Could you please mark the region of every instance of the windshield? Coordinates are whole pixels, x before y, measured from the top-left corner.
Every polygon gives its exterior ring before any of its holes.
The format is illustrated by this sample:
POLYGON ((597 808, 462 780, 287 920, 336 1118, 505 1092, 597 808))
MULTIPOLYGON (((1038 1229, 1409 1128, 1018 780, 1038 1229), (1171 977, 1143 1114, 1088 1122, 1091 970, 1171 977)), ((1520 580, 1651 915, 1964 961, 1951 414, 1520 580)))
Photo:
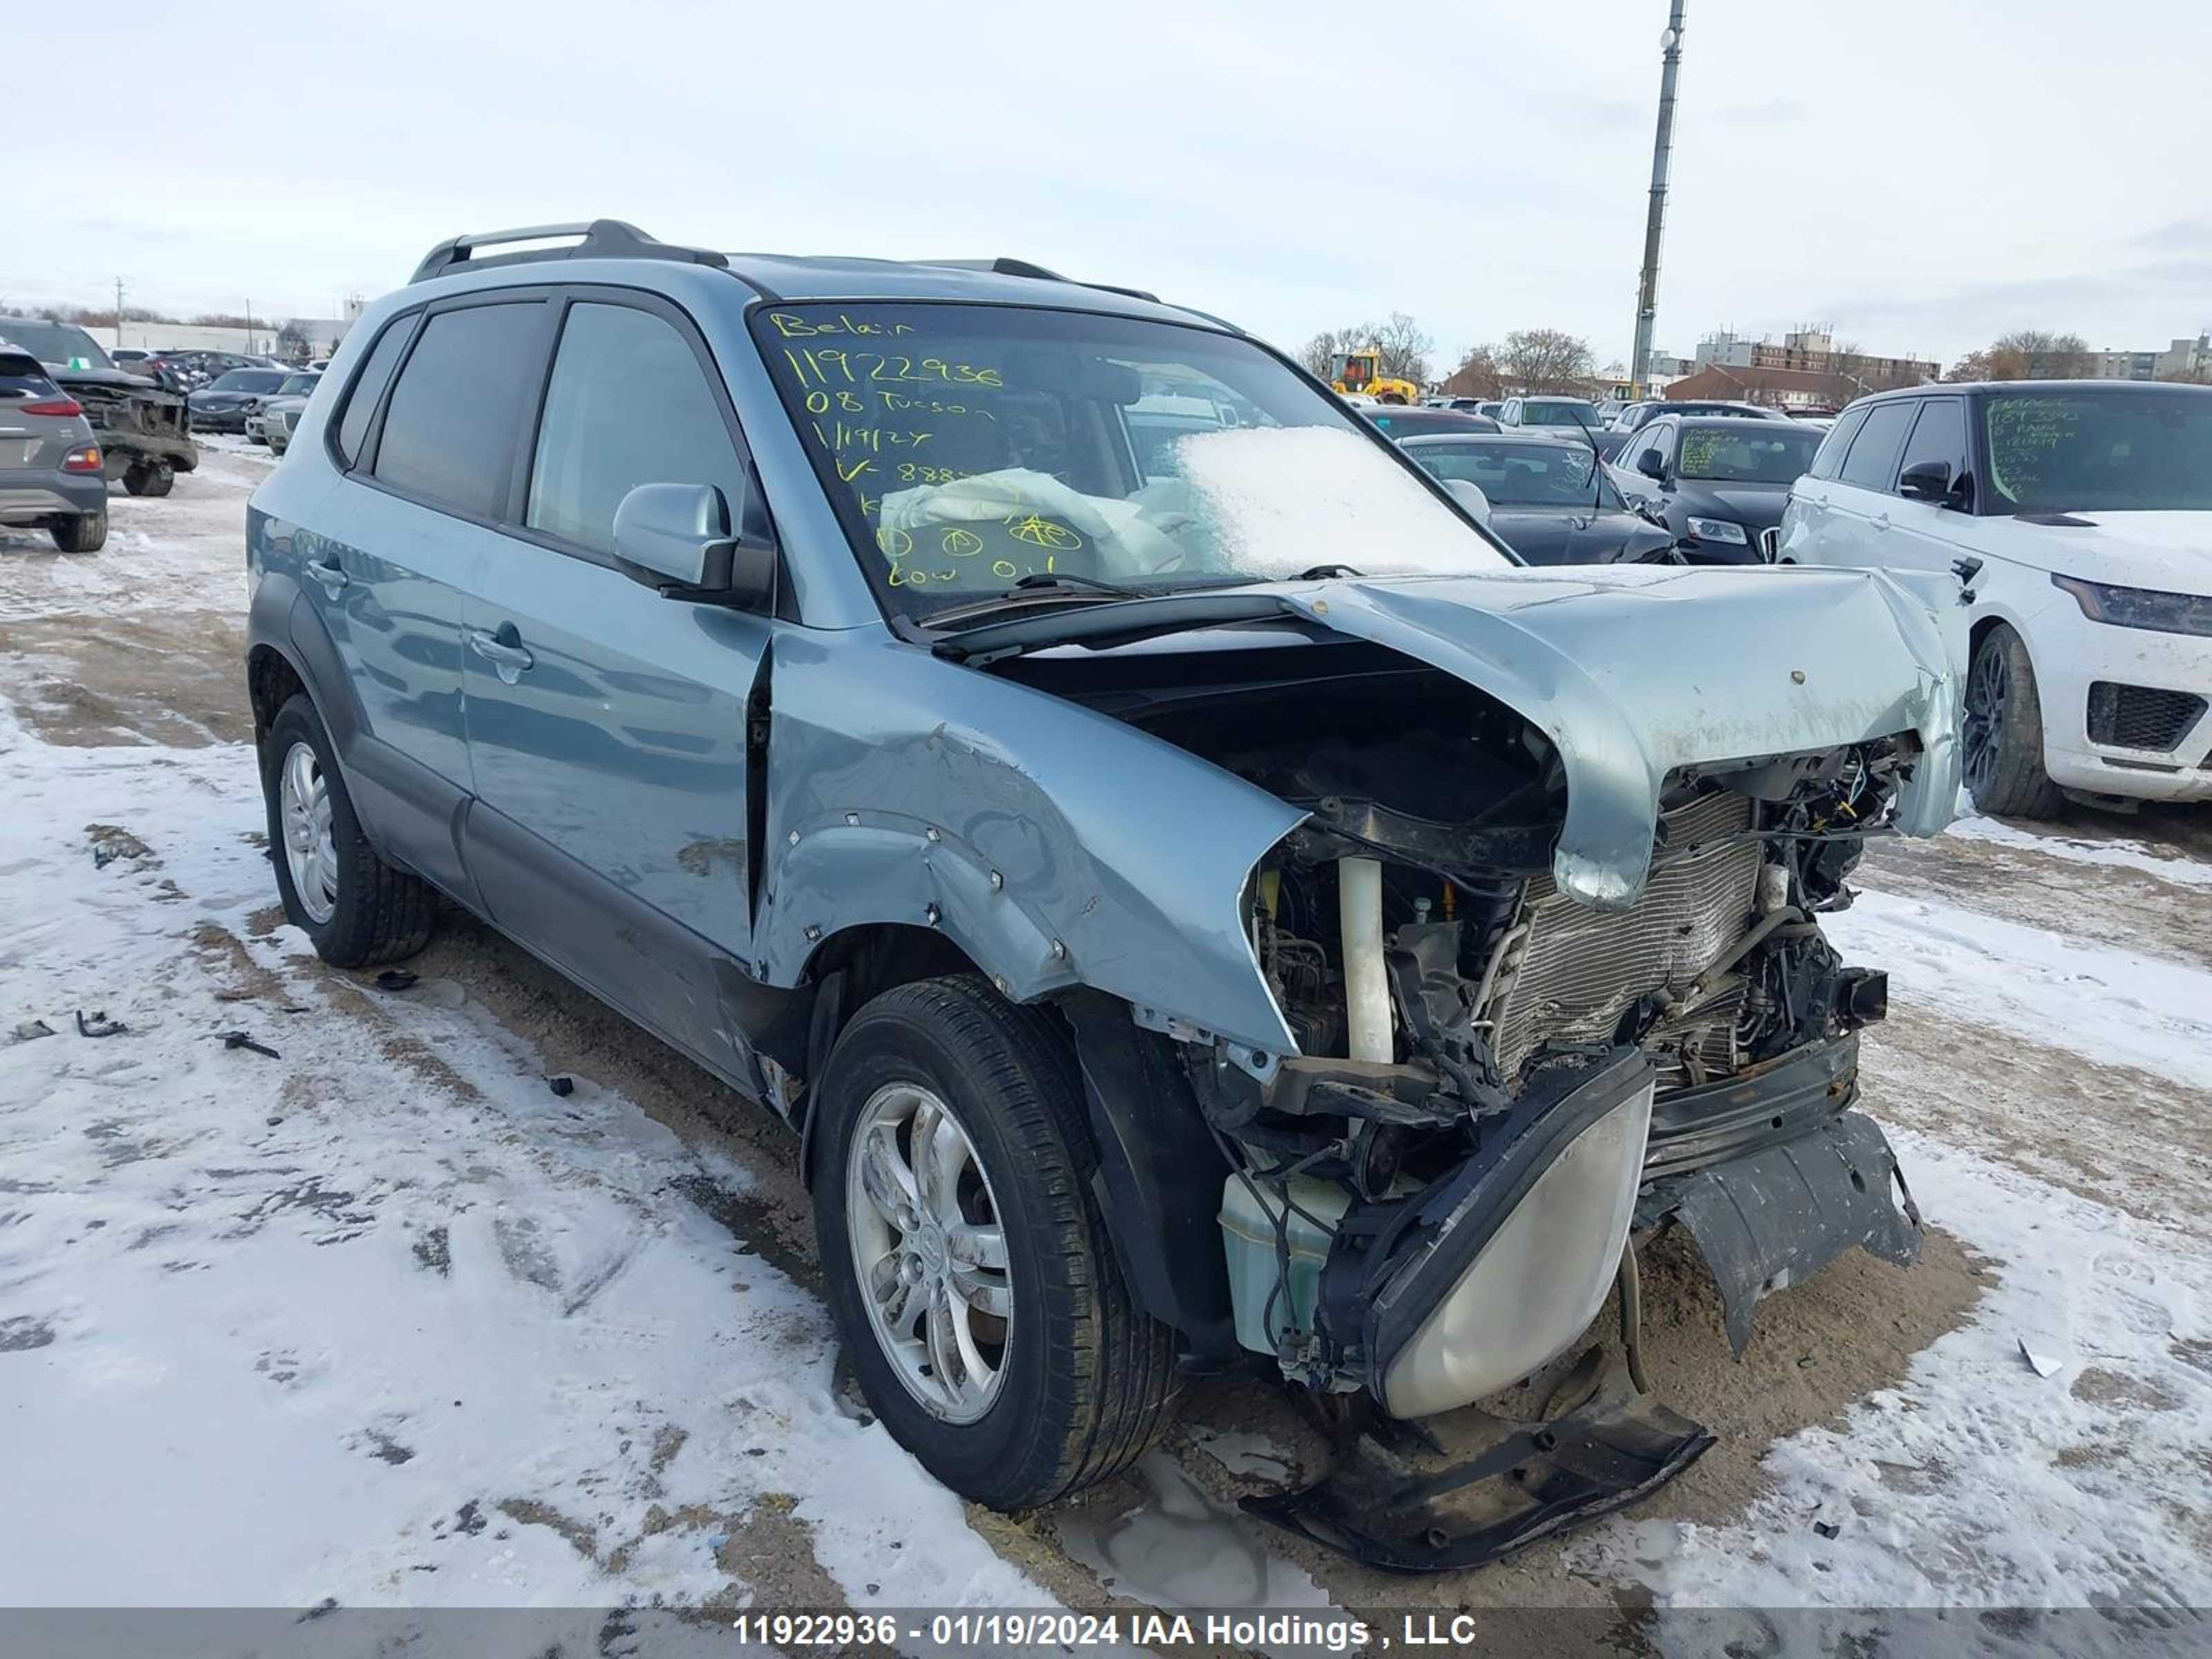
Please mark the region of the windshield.
POLYGON ((1509 441, 1455 440, 1410 446, 1407 453, 1417 463, 1439 478, 1462 480, 1479 486, 1494 507, 1620 507, 1626 504, 1602 475, 1593 483, 1594 452, 1551 441, 1518 442, 1509 441))
POLYGON ((1989 398, 1983 406, 1983 421, 1996 511, 2002 513, 2112 510, 2212 510, 2212 392, 2144 393, 2114 389, 1989 398))
POLYGON ((17 318, 0 318, 0 341, 11 342, 39 358, 44 363, 70 368, 111 368, 114 366, 102 348, 82 329, 71 325, 17 318))
POLYGON ((943 304, 780 306, 755 311, 754 327, 769 370, 872 580, 895 607, 912 616, 1003 592, 1022 577, 1063 575, 1159 590, 1292 578, 1318 566, 1345 563, 1367 574, 1458 574, 1510 566, 1510 558, 1419 480, 1358 417, 1249 341, 1212 331, 1123 318, 1011 307, 943 304))
POLYGON ((1595 430, 1603 424, 1595 407, 1584 401, 1530 401, 1523 403, 1522 424, 1549 426, 1577 426, 1595 430))
POLYGON ((294 374, 286 376, 277 389, 280 395, 294 395, 305 396, 312 394, 319 376, 307 374, 294 374))
POLYGON ((234 369, 224 374, 213 382, 210 390, 259 392, 273 391, 283 383, 285 377, 282 371, 252 369, 234 369))
POLYGON ((1810 428, 1794 429, 1778 421, 1771 430, 1753 432, 1713 427, 1688 427, 1683 431, 1677 473, 1681 478, 1784 484, 1792 483, 1808 471, 1823 434, 1810 428))

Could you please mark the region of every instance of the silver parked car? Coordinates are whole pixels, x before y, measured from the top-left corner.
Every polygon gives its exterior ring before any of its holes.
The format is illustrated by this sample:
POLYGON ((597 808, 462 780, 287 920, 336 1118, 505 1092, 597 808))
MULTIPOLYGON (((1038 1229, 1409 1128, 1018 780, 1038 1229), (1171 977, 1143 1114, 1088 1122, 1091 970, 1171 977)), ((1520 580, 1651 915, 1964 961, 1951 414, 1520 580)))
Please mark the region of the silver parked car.
POLYGON ((1158 1435, 1185 1374, 1247 1360, 1322 1401, 1353 1395, 1420 1430, 1348 1439, 1333 1474, 1267 1508, 1269 1518, 1400 1571, 1468 1565, 1629 1501, 1686 1468, 1711 1437, 1646 1392, 1634 1337, 1612 1371, 1575 1358, 1613 1285, 1634 1285, 1633 1239, 1679 1222, 1711 1264, 1739 1349, 1761 1298, 1857 1247, 1911 1261, 1920 1224, 1881 1129, 1856 1106, 1860 1032, 1887 1012, 1885 975, 1844 961, 1820 929, 1870 833, 1936 834, 1958 794, 1953 577, 1639 566, 1528 569, 1480 523, 1467 486, 1436 478, 1287 357, 1212 316, 1008 259, 974 264, 721 255, 606 222, 453 239, 362 317, 247 514, 247 677, 282 902, 325 960, 354 969, 419 951, 446 894, 786 1121, 814 1199, 824 1290, 871 1408, 939 1480, 993 1506, 1030 1507, 1125 1470, 1158 1435), (1567 1411, 1466 1439, 1470 1405, 1540 1372, 1567 1411))
POLYGON ((0 526, 46 527, 62 550, 88 553, 103 546, 107 532, 107 495, 104 459, 80 403, 57 386, 37 358, 22 350, 0 345, 0 526))
POLYGON ((269 447, 280 456, 287 450, 292 431, 320 378, 319 372, 301 371, 288 375, 276 388, 245 422, 246 435, 269 447))

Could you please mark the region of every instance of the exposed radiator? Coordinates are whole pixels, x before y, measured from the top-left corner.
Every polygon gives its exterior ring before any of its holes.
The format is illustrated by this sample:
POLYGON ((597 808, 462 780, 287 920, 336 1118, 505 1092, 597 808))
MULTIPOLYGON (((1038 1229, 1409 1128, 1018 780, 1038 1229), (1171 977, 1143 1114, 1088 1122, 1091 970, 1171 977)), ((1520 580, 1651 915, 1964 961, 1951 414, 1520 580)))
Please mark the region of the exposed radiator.
MULTIPOLYGON (((1753 918, 1763 849, 1756 840, 1723 840, 1751 829, 1753 803, 1742 795, 1717 792, 1664 815, 1665 839, 1639 902, 1627 913, 1599 911, 1562 897, 1548 875, 1530 878, 1521 912, 1479 1017, 1492 1022, 1494 1048, 1502 1075, 1510 1080, 1544 1042, 1602 1042, 1609 1039, 1638 997, 1664 987, 1680 993, 1741 939, 1753 918)), ((1687 1046, 1706 1071, 1730 1070, 1740 982, 1723 981, 1700 1008, 1670 1017, 1674 1048, 1687 1046)), ((1674 1085, 1688 1080, 1679 1058, 1671 1060, 1674 1085)))

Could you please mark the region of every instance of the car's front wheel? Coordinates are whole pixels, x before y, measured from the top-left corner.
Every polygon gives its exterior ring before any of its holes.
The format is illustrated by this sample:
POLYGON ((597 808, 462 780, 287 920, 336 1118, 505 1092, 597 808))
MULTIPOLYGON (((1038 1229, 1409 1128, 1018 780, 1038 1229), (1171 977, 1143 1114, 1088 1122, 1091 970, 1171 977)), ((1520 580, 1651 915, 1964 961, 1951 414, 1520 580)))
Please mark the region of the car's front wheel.
POLYGON ((279 890, 289 921, 306 933, 322 958, 341 968, 356 968, 395 960, 420 951, 430 935, 434 906, 432 890, 417 878, 389 865, 372 848, 355 812, 326 732, 308 696, 296 694, 283 706, 262 740, 260 756, 269 835, 279 890))
POLYGON ((1010 1005, 977 975, 922 980, 887 992, 863 1007, 840 1036, 820 1084, 815 1187, 817 1240, 832 1307, 867 1401, 897 1439, 947 1486, 995 1509, 1027 1509, 1119 1472, 1151 1444, 1164 1421, 1174 1384, 1172 1333, 1132 1305, 1091 1188, 1096 1158, 1070 1041, 1048 1012, 1010 1005))
POLYGON ((1962 769, 1977 809, 1991 815, 2045 818, 2058 815, 2064 798, 2045 770, 2044 730, 2035 674, 2023 641, 2008 624, 1999 623, 1989 630, 1974 652, 1967 680, 1962 728, 1962 769))

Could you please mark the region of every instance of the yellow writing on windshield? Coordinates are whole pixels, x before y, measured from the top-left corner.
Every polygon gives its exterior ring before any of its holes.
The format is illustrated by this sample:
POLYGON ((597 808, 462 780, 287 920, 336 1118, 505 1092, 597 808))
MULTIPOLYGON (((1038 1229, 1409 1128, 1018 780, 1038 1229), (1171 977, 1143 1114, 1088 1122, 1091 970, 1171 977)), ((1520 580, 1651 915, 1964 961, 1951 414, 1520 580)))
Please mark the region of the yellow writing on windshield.
POLYGON ((913 325, 902 322, 889 323, 854 317, 842 311, 830 319, 801 317, 787 313, 770 312, 769 319, 782 338, 805 337, 826 335, 871 335, 896 337, 914 332, 913 325))

